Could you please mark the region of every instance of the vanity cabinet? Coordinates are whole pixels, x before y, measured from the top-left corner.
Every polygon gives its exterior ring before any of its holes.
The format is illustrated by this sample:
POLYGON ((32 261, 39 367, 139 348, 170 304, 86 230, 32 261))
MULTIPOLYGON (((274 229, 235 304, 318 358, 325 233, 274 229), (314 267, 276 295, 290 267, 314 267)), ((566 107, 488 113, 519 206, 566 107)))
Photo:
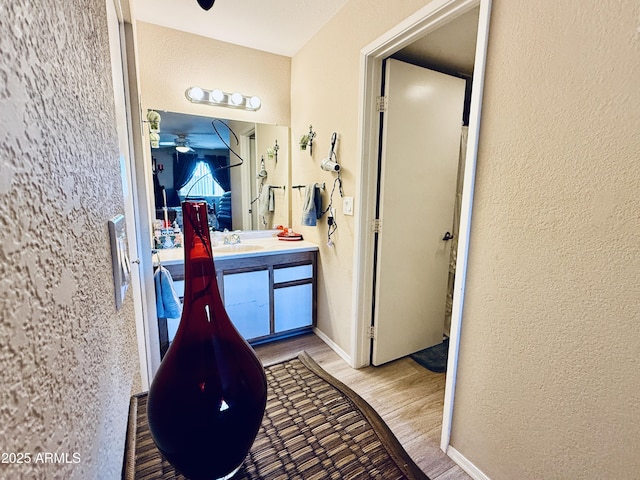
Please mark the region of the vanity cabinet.
MULTIPOLYGON (((214 259, 218 285, 229 317, 243 337, 252 344, 258 344, 310 330, 316 323, 316 285, 317 251, 312 251, 293 252, 239 257, 228 256, 214 259)), ((176 290, 180 291, 184 277, 184 264, 165 265, 172 276, 176 290)))

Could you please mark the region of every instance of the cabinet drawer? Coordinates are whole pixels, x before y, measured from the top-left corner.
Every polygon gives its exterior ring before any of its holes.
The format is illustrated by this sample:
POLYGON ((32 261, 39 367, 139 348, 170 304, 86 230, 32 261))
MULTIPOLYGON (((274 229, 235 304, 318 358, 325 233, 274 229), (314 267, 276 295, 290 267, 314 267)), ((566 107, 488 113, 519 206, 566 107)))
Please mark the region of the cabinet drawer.
POLYGON ((274 269, 274 283, 281 283, 299 280, 310 279, 313 277, 313 265, 309 264, 307 265, 303 265, 291 267, 280 268, 274 269))

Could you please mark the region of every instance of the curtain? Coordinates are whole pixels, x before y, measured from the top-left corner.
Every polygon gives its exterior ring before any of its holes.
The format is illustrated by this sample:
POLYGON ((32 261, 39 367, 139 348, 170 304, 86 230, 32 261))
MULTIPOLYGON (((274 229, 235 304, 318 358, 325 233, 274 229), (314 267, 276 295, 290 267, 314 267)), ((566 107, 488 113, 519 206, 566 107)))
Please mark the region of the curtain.
POLYGON ((210 166, 214 178, 221 187, 226 192, 230 191, 231 187, 230 182, 230 168, 220 168, 229 166, 229 160, 227 156, 205 155, 205 160, 210 166))
POLYGON ((197 165, 197 154, 174 152, 174 188, 176 192, 182 188, 190 179, 197 165))
POLYGON ((157 173, 153 172, 153 184, 154 196, 155 204, 156 208, 162 208, 164 202, 162 192, 164 188, 159 182, 158 178, 157 173))

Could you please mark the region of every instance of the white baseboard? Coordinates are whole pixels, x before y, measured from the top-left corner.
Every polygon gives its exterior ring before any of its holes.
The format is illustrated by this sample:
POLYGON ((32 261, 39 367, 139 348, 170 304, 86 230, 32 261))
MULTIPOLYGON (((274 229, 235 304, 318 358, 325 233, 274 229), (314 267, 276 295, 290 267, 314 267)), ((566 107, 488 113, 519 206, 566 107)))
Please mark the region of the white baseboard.
POLYGON ((334 342, 325 334, 320 330, 316 327, 314 327, 313 332, 329 346, 333 350, 349 365, 351 365, 351 357, 345 352, 334 342))
POLYGON ((454 448, 449 445, 446 452, 449 457, 457 464, 469 475, 475 480, 490 480, 490 478, 486 475, 463 455, 454 448))

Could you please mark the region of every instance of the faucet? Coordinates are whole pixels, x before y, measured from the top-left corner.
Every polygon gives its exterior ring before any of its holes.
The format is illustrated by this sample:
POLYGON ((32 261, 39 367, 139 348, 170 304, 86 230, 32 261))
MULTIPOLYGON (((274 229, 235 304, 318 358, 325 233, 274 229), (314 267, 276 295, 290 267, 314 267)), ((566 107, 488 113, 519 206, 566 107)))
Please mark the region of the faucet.
POLYGON ((223 232, 223 243, 226 245, 230 245, 242 243, 241 242, 240 236, 237 232, 231 233, 226 228, 223 232))

